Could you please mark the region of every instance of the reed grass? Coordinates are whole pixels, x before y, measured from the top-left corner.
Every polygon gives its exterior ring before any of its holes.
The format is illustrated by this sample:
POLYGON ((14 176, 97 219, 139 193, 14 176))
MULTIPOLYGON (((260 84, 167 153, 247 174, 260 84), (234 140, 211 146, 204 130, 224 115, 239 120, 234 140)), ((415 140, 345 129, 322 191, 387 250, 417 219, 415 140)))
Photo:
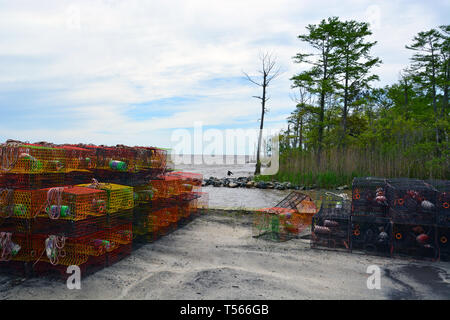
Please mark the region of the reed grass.
POLYGON ((256 180, 263 181, 268 181, 272 180, 281 181, 288 181, 296 185, 309 186, 315 185, 320 188, 331 188, 343 185, 350 185, 354 177, 364 176, 383 177, 389 178, 402 177, 425 179, 449 179, 450 173, 448 166, 440 164, 436 165, 436 160, 429 155, 415 156, 410 154, 406 155, 401 150, 375 151, 368 148, 364 149, 358 148, 348 148, 345 150, 335 148, 323 150, 320 163, 317 160, 317 154, 314 152, 302 152, 299 150, 289 150, 280 155, 280 165, 278 173, 273 176, 258 176, 256 180))

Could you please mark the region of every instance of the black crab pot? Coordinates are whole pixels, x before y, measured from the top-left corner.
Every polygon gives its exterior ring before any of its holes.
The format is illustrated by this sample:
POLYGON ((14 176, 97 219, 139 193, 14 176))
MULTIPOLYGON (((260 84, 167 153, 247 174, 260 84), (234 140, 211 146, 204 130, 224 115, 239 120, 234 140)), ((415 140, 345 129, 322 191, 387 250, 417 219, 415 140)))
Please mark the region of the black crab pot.
POLYGON ((321 208, 317 214, 313 216, 311 230, 311 248, 318 248, 345 251, 350 251, 349 237, 350 207, 350 201, 339 195, 331 193, 326 193, 323 197, 321 208))

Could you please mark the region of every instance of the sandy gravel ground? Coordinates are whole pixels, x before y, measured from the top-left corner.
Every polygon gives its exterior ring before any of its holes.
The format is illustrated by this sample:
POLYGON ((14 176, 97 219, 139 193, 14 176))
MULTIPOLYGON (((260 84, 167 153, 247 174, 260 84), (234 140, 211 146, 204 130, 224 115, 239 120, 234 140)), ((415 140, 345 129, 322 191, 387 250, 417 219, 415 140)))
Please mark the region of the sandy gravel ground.
POLYGON ((152 243, 138 249, 129 257, 84 279, 81 290, 68 290, 63 282, 45 278, 23 279, 0 275, 0 299, 450 299, 450 263, 437 263, 400 259, 394 259, 310 249, 308 240, 300 238, 281 243, 252 238, 251 215, 242 215, 218 213, 211 213, 198 218, 186 226, 152 243), (368 290, 366 284, 367 278, 366 267, 375 264, 382 269, 381 290, 368 290))

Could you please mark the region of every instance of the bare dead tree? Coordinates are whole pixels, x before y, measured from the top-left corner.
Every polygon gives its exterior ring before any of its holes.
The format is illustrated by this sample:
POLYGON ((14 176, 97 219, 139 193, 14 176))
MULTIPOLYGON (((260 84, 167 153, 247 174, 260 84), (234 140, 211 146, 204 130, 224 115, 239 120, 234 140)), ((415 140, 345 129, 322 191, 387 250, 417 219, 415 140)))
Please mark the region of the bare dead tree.
POLYGON ((264 117, 268 110, 266 107, 266 103, 270 98, 267 94, 267 88, 271 82, 281 74, 280 69, 277 65, 276 61, 276 57, 269 53, 265 52, 266 53, 260 53, 260 57, 259 57, 262 67, 258 72, 260 75, 260 80, 255 80, 251 77, 245 72, 243 72, 246 77, 248 81, 262 88, 262 96, 253 96, 261 101, 261 107, 260 130, 258 140, 255 174, 256 175, 260 174, 261 163, 260 160, 260 153, 264 121, 264 117))

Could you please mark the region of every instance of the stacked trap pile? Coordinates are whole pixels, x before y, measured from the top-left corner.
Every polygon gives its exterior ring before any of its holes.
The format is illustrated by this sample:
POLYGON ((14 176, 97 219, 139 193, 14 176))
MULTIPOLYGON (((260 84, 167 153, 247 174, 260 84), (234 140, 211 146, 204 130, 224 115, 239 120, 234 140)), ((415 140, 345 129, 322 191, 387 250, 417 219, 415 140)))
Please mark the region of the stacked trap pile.
POLYGON ((353 182, 352 191, 351 210, 349 202, 345 197, 328 193, 323 199, 321 209, 313 218, 311 243, 313 247, 340 248, 350 251, 361 251, 373 254, 404 256, 423 258, 448 260, 450 251, 448 243, 450 214, 449 205, 450 183, 446 181, 427 181, 411 179, 355 178, 353 182))
POLYGON ((391 243, 392 226, 391 221, 388 216, 389 209, 386 194, 386 179, 378 178, 365 177, 363 178, 354 178, 352 186, 352 196, 350 226, 350 237, 351 250, 360 250, 367 253, 383 255, 390 255, 392 242, 391 243))
POLYGON ((151 242, 185 224, 197 216, 207 208, 208 204, 208 198, 206 193, 201 192, 203 177, 201 174, 178 172, 170 172, 152 179, 146 184, 135 189, 135 197, 137 204, 135 208, 135 212, 133 224, 134 234, 134 243, 138 244, 141 243, 151 242))
POLYGON ((15 142, 0 145, 0 268, 10 273, 18 273, 22 275, 40 275, 55 273, 64 277, 68 266, 73 265, 80 266, 82 276, 111 265, 131 253, 133 238, 133 222, 144 204, 153 209, 148 212, 148 221, 156 221, 157 214, 152 210, 160 205, 158 201, 153 201, 153 195, 157 194, 152 187, 152 181, 157 178, 163 181, 163 187, 169 191, 169 180, 176 177, 183 181, 178 188, 188 188, 190 196, 180 191, 176 194, 180 210, 188 218, 184 210, 187 206, 190 212, 195 212, 199 201, 198 178, 194 179, 187 173, 167 174, 167 151, 156 148, 119 146, 111 147, 88 145, 55 145, 46 143, 32 144, 15 142), (192 188, 186 186, 195 179, 192 188))

